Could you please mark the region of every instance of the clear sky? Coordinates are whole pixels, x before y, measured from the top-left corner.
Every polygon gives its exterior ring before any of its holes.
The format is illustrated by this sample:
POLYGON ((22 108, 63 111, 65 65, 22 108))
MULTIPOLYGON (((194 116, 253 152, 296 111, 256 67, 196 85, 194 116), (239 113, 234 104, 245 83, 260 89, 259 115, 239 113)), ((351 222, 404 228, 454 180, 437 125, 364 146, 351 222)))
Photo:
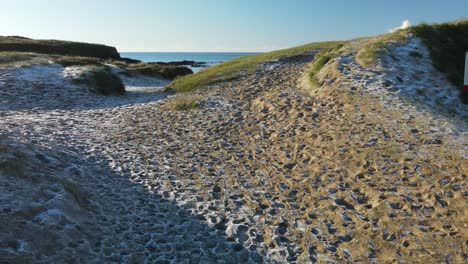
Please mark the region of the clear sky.
POLYGON ((20 35, 34 38, 71 40, 106 44, 116 46, 119 51, 263 51, 279 49, 317 41, 347 39, 384 33, 390 29, 399 26, 405 20, 409 20, 412 24, 442 22, 468 17, 468 0, 293 0, 0 0, 0 35, 20 35))

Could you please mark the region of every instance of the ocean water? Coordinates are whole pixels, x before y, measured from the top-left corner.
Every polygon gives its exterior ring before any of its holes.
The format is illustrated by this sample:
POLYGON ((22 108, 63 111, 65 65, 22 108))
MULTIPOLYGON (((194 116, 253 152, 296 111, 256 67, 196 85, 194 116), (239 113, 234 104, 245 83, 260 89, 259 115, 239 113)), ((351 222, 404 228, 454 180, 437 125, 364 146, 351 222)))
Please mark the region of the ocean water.
MULTIPOLYGON (((166 62, 187 60, 191 61, 202 62, 206 62, 208 66, 216 65, 225 61, 240 57, 258 54, 258 53, 247 52, 241 53, 217 52, 122 52, 119 54, 123 57, 140 60, 144 62, 166 62)), ((192 68, 192 70, 197 71, 202 68, 192 68)))

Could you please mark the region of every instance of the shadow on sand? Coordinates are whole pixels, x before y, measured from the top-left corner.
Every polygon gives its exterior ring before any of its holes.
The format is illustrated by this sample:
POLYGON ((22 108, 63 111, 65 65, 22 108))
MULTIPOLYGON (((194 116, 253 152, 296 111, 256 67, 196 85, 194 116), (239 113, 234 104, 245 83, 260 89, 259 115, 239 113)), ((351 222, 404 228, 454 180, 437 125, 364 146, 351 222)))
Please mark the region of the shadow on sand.
POLYGON ((23 172, 20 177, 0 168, 2 198, 10 197, 10 200, 0 199, 0 246, 0 262, 13 263, 42 262, 49 263, 55 262, 78 263, 104 262, 109 263, 188 263, 244 263, 248 261, 262 262, 260 255, 253 250, 246 249, 235 237, 227 237, 222 218, 212 226, 207 225, 204 215, 196 214, 192 205, 178 205, 172 200, 151 192, 144 186, 131 182, 129 174, 112 169, 105 157, 86 158, 75 153, 63 152, 56 149, 42 148, 9 140, 10 145, 1 144, 0 147, 9 148, 13 152, 23 153, 24 161, 23 172), (22 193, 27 199, 14 198, 18 194, 18 186, 27 191, 22 193))

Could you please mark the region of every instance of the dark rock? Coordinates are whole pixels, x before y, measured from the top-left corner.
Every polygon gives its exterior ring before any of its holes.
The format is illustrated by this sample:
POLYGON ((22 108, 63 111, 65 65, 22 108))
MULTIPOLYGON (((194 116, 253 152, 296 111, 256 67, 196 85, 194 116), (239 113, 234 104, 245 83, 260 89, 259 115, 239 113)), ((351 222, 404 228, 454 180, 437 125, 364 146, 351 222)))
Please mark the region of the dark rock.
POLYGON ((121 62, 130 63, 128 64, 133 63, 141 63, 141 61, 139 60, 128 58, 121 58, 117 61, 123 61, 121 62))
POLYGON ((185 60, 181 61, 177 61, 165 62, 156 62, 154 63, 165 65, 178 66, 182 66, 199 67, 207 67, 207 63, 205 62, 200 62, 185 60))

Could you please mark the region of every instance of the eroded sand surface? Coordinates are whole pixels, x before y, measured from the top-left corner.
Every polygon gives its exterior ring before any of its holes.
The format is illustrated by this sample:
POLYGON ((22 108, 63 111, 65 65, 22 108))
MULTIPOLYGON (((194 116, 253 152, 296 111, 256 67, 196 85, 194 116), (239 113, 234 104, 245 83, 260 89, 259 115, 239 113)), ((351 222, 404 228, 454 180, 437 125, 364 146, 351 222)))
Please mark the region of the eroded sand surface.
MULTIPOLYGON (((329 89, 311 97, 298 83, 314 54, 266 63, 254 74, 235 81, 221 83, 198 94, 201 108, 190 111, 174 111, 170 106, 171 95, 155 90, 143 94, 138 89, 127 97, 80 97, 96 106, 80 107, 80 100, 69 107, 55 108, 15 104, 15 90, 7 90, 13 96, 1 102, 0 130, 9 137, 2 144, 18 144, 19 153, 40 153, 56 161, 49 172, 66 179, 71 177, 81 190, 73 197, 66 183, 59 183, 51 192, 62 193, 67 205, 53 203, 43 204, 58 195, 41 196, 20 200, 15 206, 3 196, 1 202, 2 223, 19 221, 32 230, 48 230, 51 222, 61 240, 37 241, 32 233, 2 232, 1 239, 8 242, 1 253, 1 260, 76 261, 78 257, 83 262, 152 263, 158 261, 220 263, 396 262, 439 262, 460 263, 466 260, 467 223, 466 204, 466 135, 459 129, 446 130, 440 123, 444 115, 432 122, 426 118, 435 114, 428 109, 414 109, 410 112, 387 103, 353 79, 338 86, 330 82, 329 89), (39 207, 27 214, 22 213, 30 203, 39 207), (67 229, 78 230, 68 235, 62 235, 67 229), (78 197, 85 197, 87 202, 81 205, 78 197), (67 219, 58 223, 48 219, 67 219)), ((21 181, 7 181, 2 192, 21 195, 20 187, 35 184, 32 179, 21 175, 21 181)), ((39 169, 33 165, 42 162, 35 154, 24 155, 24 175, 35 175, 39 169)), ((343 68, 352 67, 352 61, 341 61, 343 68)), ((47 181, 40 186, 47 190, 47 181)))

